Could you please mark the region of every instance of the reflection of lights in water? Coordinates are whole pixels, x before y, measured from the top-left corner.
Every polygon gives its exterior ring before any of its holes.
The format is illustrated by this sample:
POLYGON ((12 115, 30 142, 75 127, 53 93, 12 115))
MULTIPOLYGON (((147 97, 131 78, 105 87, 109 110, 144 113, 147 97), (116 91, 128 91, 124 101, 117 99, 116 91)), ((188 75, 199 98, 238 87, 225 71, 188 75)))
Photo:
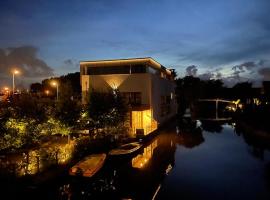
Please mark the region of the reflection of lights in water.
POLYGON ((132 167, 135 168, 139 168, 139 169, 144 167, 147 162, 149 161, 153 154, 154 149, 157 147, 157 140, 158 139, 154 140, 151 144, 144 148, 144 152, 143 153, 138 155, 132 159, 132 167))
POLYGON ((161 185, 160 183, 154 194, 152 198, 152 200, 154 200, 156 197, 161 187, 161 185))
POLYGON ((202 121, 196 120, 196 127, 200 127, 202 123, 200 122, 202 121))
POLYGON ((166 172, 166 174, 167 176, 172 169, 172 165, 170 163, 167 167, 166 172))

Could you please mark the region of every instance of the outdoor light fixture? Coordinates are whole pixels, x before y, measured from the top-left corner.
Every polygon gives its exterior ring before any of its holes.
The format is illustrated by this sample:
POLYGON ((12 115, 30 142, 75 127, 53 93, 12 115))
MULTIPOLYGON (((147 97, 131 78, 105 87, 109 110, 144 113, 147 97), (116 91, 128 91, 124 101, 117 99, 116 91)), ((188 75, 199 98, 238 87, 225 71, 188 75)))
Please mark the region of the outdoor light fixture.
POLYGON ((19 71, 15 69, 15 70, 12 71, 13 83, 13 90, 12 91, 14 95, 15 89, 15 75, 19 74, 20 72, 19 71))
POLYGON ((48 96, 50 92, 49 90, 45 90, 46 95, 48 96))
POLYGON ((58 83, 56 81, 52 81, 54 82, 51 82, 51 85, 55 87, 56 87, 57 91, 57 98, 56 98, 58 102, 58 83))
POLYGON ((7 87, 2 88, 4 89, 4 91, 8 96, 9 94, 9 88, 7 87))

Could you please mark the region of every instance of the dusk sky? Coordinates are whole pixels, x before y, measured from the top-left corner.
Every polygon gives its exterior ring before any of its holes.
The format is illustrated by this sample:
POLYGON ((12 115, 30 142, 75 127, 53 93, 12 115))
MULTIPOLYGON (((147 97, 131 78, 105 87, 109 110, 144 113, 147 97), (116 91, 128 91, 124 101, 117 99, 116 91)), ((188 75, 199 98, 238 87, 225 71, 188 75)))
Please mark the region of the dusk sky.
POLYGON ((264 0, 179 0, 124 0, 120 1, 100 0, 66 0, 62 1, 36 0, 0 0, 0 86, 11 85, 11 77, 10 70, 14 65, 23 72, 17 79, 18 84, 26 84, 33 81, 38 81, 48 77, 62 75, 72 72, 79 71, 79 61, 84 60, 113 59, 139 57, 151 57, 167 67, 176 69, 178 76, 193 75, 205 79, 212 79, 221 78, 227 85, 231 85, 238 81, 252 81, 257 85, 262 80, 270 80, 270 0, 264 0))

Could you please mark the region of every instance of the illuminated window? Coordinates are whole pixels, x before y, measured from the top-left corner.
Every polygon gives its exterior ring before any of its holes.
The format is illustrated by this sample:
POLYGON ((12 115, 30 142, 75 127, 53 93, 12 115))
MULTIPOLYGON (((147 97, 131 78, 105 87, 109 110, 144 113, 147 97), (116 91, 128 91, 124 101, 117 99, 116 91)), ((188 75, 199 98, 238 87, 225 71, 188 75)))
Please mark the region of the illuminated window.
POLYGON ((157 129, 157 123, 152 117, 151 110, 145 110, 143 111, 132 111, 132 121, 131 125, 132 127, 132 133, 135 134, 137 133, 137 131, 142 133, 142 131, 144 135, 146 135, 157 129))

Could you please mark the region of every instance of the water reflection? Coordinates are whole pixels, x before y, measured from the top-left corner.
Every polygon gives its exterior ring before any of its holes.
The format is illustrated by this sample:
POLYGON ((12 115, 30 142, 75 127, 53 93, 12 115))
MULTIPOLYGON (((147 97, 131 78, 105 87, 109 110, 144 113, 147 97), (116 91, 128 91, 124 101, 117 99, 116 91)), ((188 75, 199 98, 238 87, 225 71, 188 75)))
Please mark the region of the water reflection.
POLYGON ((132 159, 132 166, 133 168, 137 168, 139 169, 145 167, 145 166, 149 161, 152 157, 155 149, 158 145, 157 140, 158 139, 154 139, 153 142, 152 142, 147 146, 143 148, 143 153, 139 154, 133 158, 132 159))
MULTIPOLYGON (((241 126, 237 122, 227 121, 205 121, 194 120, 190 118, 184 118, 172 123, 165 128, 155 137, 145 143, 142 149, 133 155, 123 158, 109 157, 101 170, 92 179, 73 177, 63 175, 61 178, 42 185, 36 191, 36 199, 62 199, 60 200, 72 199, 159 199, 270 199, 270 141, 259 135, 257 135, 241 126), (210 134, 214 132, 219 134, 210 134)), ((33 194, 33 190, 25 195, 29 198, 33 194)))
POLYGON ((179 128, 179 132, 178 132, 176 140, 178 144, 182 145, 188 148, 193 148, 203 143, 204 142, 204 138, 202 134, 202 129, 198 124, 197 120, 194 120, 190 118, 183 118, 179 120, 178 121, 177 125, 179 128))
POLYGON ((201 128, 205 131, 213 133, 221 133, 223 129, 222 125, 224 124, 224 121, 219 121, 205 120, 201 120, 201 128))
POLYGON ((242 136, 244 139, 244 140, 249 146, 248 152, 256 158, 261 159, 259 160, 264 160, 265 156, 265 152, 266 150, 270 150, 270 135, 269 135, 258 130, 249 129, 245 124, 240 123, 236 123, 235 127, 235 131, 239 136, 242 135, 242 136))
POLYGON ((101 199, 152 199, 157 193, 165 177, 173 170, 174 162, 174 156, 176 148, 175 140, 174 139, 175 135, 171 133, 158 135, 149 142, 144 145, 143 149, 133 156, 125 159, 114 158, 112 157, 106 161, 105 165, 98 175, 92 179, 78 179, 70 181, 59 187, 59 191, 60 199, 84 199, 88 198, 101 199))
MULTIPOLYGON (((189 118, 185 118, 177 121, 175 125, 165 130, 144 145, 144 147, 136 154, 128 158, 121 159, 115 158, 111 158, 107 160, 102 170, 92 179, 79 179, 67 180, 64 184, 59 187, 59 199, 151 199, 155 198, 162 199, 168 199, 168 197, 177 199, 181 196, 187 197, 193 199, 210 199, 214 193, 214 197, 221 197, 210 188, 217 187, 217 191, 224 192, 223 186, 230 183, 236 188, 238 187, 230 182, 232 178, 240 176, 237 180, 243 180, 241 173, 237 175, 230 174, 229 176, 223 173, 219 174, 220 170, 231 170, 230 163, 225 165, 221 163, 229 157, 235 162, 240 164, 238 167, 241 171, 241 163, 245 161, 240 156, 246 157, 244 152, 251 152, 252 156, 259 157, 265 156, 264 152, 266 148, 262 143, 258 143, 235 123, 223 121, 200 121, 189 118), (211 166, 211 173, 206 171, 203 167, 199 167, 200 171, 197 175, 191 173, 186 182, 181 170, 187 173, 198 165, 196 158, 190 165, 184 158, 176 157, 177 144, 188 149, 194 149, 199 147, 207 141, 210 146, 220 145, 225 142, 224 137, 230 137, 226 132, 232 132, 231 137, 235 135, 235 129, 243 136, 244 140, 251 147, 247 150, 240 145, 237 149, 241 147, 243 151, 238 155, 226 154, 226 148, 221 151, 215 148, 200 152, 197 151, 200 156, 207 155, 202 161, 206 168, 210 168, 206 163, 213 162, 215 166, 211 166), (214 178, 211 182, 205 181, 197 183, 195 177, 200 178, 202 172, 206 176, 201 180, 208 180, 212 172, 222 181, 218 185, 214 178), (194 183, 199 185, 203 184, 206 188, 211 187, 202 192, 200 188, 187 187, 189 181, 193 181, 194 183), (180 167, 188 164, 188 168, 174 171, 176 159, 180 167), (207 156, 212 154, 211 151, 224 152, 216 157, 207 156), (216 139, 210 143, 207 140, 211 139, 211 135, 216 139), (208 132, 224 133, 219 135, 211 134, 208 132), (179 127, 179 132, 177 135, 175 127, 179 127), (184 180, 175 179, 178 175, 184 180), (174 187, 179 184, 183 189, 174 187), (174 189, 171 194, 169 187, 174 189), (198 190, 200 195, 195 195, 198 190), (190 192, 186 195, 185 190, 190 192), (174 177, 169 175, 174 173, 174 177), (172 179, 171 185, 169 180, 172 179), (231 176, 233 177, 227 180, 231 176)), ((268 176, 270 167, 265 167, 263 170, 265 174, 264 179, 270 183, 268 176)), ((238 195, 238 190, 231 189, 231 195, 238 195)), ((189 159, 193 157, 191 153, 189 159)), ((251 197, 255 197, 252 192, 251 197)), ((236 167, 232 170, 238 170, 236 167)))

